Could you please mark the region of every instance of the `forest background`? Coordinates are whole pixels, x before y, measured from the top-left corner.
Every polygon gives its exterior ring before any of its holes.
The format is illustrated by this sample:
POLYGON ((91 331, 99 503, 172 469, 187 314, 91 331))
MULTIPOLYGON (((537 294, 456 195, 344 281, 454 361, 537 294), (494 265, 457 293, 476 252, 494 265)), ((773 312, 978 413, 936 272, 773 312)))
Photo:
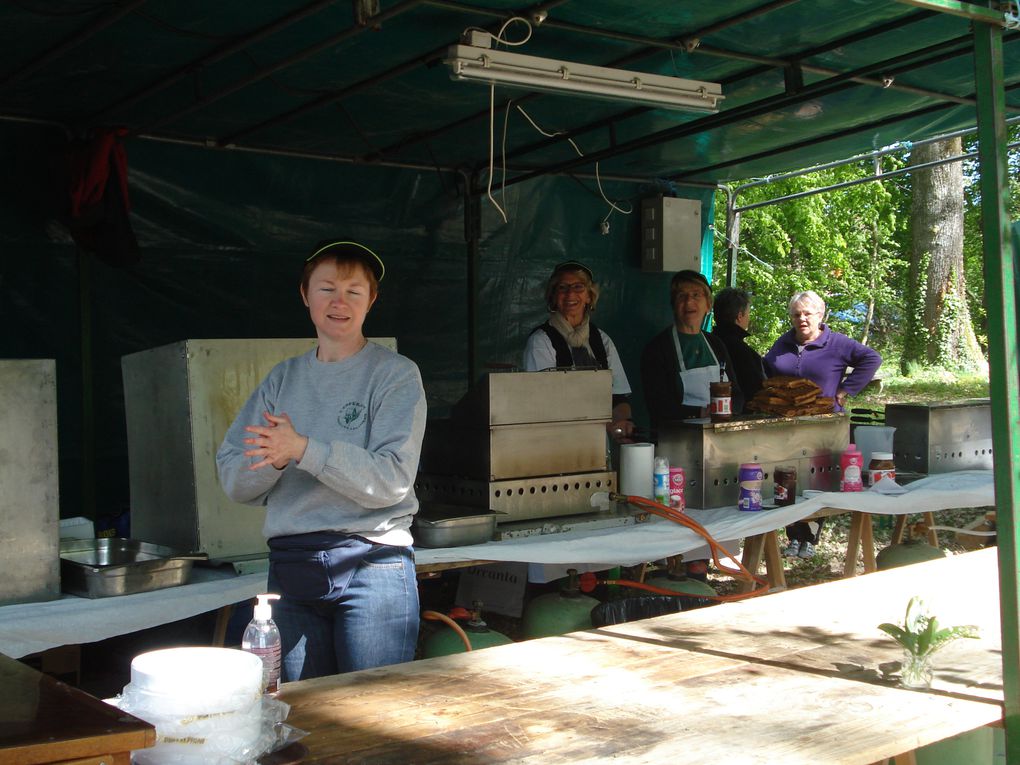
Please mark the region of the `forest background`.
MULTIPOLYGON (((882 354, 881 385, 864 390, 852 404, 882 411, 887 403, 937 401, 988 396, 987 317, 985 301, 979 177, 976 157, 919 170, 914 166, 977 151, 973 135, 898 150, 792 177, 752 179, 730 185, 739 191, 735 204, 740 207, 836 185, 905 169, 904 173, 742 211, 737 233, 726 227, 727 192, 717 193, 713 284, 726 285, 731 235, 738 244, 736 285, 752 294, 750 344, 763 354, 789 326, 788 301, 795 292, 812 288, 827 301, 829 326, 875 348, 882 354)), ((812 558, 784 560, 789 588, 842 578, 850 516, 831 518, 812 558)), ((1020 123, 1008 128, 1009 217, 1020 221, 1020 123)), ((960 528, 982 521, 990 508, 959 508, 939 513, 939 524, 960 528)), ((892 517, 878 516, 873 531, 879 550, 891 543, 892 517)), ((939 547, 950 554, 965 551, 957 534, 939 533, 939 547)), ((712 575, 712 584, 723 594, 734 586, 728 577, 712 575)))
MULTIPOLYGON (((829 326, 875 348, 884 356, 880 376, 916 378, 934 375, 949 383, 962 378, 987 379, 987 316, 985 307, 980 202, 976 157, 763 206, 740 213, 736 284, 753 296, 749 343, 763 354, 789 326, 787 311, 790 295, 811 288, 827 301, 829 326)), ((871 176, 977 150, 974 135, 914 146, 793 177, 783 177, 740 190, 735 203, 739 207, 871 176)), ((725 224, 726 193, 721 191, 716 198, 715 285, 726 284, 729 241, 725 224)), ((1020 124, 1008 128, 1010 193, 1009 212, 1012 221, 1020 219, 1020 124)))

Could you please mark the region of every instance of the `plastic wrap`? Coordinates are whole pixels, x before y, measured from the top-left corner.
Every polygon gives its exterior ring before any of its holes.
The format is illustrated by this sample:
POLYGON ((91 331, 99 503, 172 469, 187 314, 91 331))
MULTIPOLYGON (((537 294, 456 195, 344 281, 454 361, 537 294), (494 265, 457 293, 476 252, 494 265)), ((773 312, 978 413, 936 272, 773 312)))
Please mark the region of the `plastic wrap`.
POLYGON ((156 727, 156 743, 154 747, 132 752, 132 762, 138 765, 241 765, 255 762, 264 754, 281 749, 302 738, 306 733, 285 723, 290 707, 284 701, 268 696, 246 692, 227 695, 218 700, 217 709, 203 703, 202 698, 182 699, 151 693, 129 682, 120 696, 106 701, 156 727))

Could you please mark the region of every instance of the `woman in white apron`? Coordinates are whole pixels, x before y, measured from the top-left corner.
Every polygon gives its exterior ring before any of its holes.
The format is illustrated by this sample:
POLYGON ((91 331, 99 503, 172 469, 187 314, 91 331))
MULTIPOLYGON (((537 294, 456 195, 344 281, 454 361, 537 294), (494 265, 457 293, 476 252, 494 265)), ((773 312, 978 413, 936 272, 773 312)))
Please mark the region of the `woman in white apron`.
MULTIPOLYGON (((712 306, 712 294, 708 281, 701 273, 691 270, 678 271, 672 279, 670 292, 674 323, 654 337, 643 350, 641 366, 643 389, 652 429, 657 430, 663 421, 706 417, 710 400, 709 383, 720 380, 721 371, 733 369, 730 357, 723 343, 716 337, 704 331, 705 319, 712 306)), ((732 387, 732 413, 740 413, 743 408, 744 397, 735 379, 727 373, 732 387)))
MULTIPOLYGON (((712 294, 708 281, 701 273, 691 270, 683 270, 676 273, 671 282, 670 297, 674 318, 673 324, 654 337, 643 350, 641 366, 643 389, 652 429, 655 433, 664 421, 707 417, 710 399, 709 384, 720 379, 720 371, 733 369, 730 358, 722 340, 703 331, 705 319, 712 306, 712 294)), ((702 580, 707 578, 709 549, 705 546, 685 553, 687 575, 702 580)), ((727 375, 731 383, 732 413, 740 413, 743 408, 743 395, 735 379, 727 375)), ((723 546, 735 550, 734 541, 725 541, 723 546)))

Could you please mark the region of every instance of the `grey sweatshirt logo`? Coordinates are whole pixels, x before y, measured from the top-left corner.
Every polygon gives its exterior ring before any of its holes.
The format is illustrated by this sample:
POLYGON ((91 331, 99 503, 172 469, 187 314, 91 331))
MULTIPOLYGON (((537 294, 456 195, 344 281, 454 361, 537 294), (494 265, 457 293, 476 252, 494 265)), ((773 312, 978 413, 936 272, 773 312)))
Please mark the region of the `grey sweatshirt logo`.
POLYGON ((341 409, 338 418, 338 423, 343 427, 350 430, 355 430, 363 426, 366 420, 366 414, 367 410, 364 404, 357 402, 347 402, 341 409))

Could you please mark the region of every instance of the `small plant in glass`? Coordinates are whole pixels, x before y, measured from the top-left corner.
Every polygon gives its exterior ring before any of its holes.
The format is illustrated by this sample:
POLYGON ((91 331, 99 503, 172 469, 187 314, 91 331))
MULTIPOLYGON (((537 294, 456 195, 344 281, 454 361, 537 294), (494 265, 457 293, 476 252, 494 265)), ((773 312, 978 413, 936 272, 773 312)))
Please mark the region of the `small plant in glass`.
POLYGON ((939 650, 958 638, 978 638, 979 629, 973 625, 946 627, 940 626, 936 618, 929 613, 921 597, 915 596, 908 602, 903 626, 890 623, 883 623, 877 626, 899 643, 904 651, 904 656, 900 669, 900 684, 909 688, 930 688, 933 676, 932 656, 939 650))

